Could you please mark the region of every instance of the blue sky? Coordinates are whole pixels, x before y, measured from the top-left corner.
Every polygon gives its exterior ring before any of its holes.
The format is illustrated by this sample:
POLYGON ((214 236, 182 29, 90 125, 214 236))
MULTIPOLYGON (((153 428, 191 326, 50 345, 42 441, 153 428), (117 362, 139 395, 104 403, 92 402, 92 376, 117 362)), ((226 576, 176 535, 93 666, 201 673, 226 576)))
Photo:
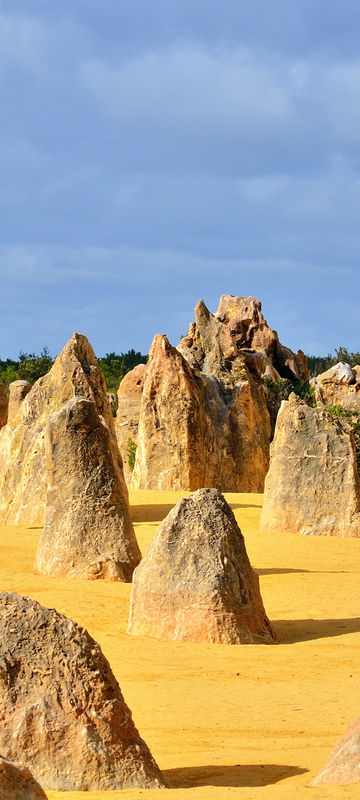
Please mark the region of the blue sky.
POLYGON ((193 318, 193 307, 201 297, 214 312, 221 294, 253 295, 262 300, 264 315, 286 345, 314 354, 327 353, 340 344, 359 350, 360 157, 360 4, 355 0, 235 0, 151 0, 0 0, 0 175, 0 272, 2 293, 0 357, 17 356, 20 350, 37 352, 46 344, 55 356, 75 330, 87 334, 97 354, 134 348, 146 352, 155 333, 166 333, 175 345, 193 318))

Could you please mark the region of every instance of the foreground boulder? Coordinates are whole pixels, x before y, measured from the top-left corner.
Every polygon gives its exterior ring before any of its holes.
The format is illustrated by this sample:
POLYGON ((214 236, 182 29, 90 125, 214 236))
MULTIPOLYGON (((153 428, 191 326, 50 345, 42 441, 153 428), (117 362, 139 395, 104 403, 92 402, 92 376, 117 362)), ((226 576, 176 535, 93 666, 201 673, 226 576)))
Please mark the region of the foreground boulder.
POLYGON ((1 800, 46 800, 46 795, 37 781, 33 777, 29 769, 25 767, 19 767, 6 759, 0 756, 0 796, 1 800))
POLYGON ((50 415, 48 419, 45 444, 47 476, 48 483, 45 524, 37 551, 35 567, 41 573, 68 577, 107 578, 131 582, 132 573, 141 558, 123 491, 119 465, 114 456, 109 428, 98 413, 94 401, 76 397, 65 404, 61 410, 50 415))
POLYGON ((11 593, 0 593, 0 633, 1 681, 0 704, 1 715, 0 738, 0 753, 20 765, 30 764, 35 777, 47 789, 64 791, 111 790, 134 787, 155 788, 163 786, 161 774, 146 745, 140 737, 113 673, 98 644, 92 639, 84 628, 52 609, 44 608, 33 600, 11 593))
POLYGON ((360 536, 360 489, 356 463, 354 437, 349 426, 332 417, 323 408, 311 408, 298 398, 295 394, 291 394, 289 400, 282 403, 277 419, 275 434, 271 447, 270 469, 266 478, 261 524, 261 530, 286 531, 312 535, 360 536))
POLYGON ((9 398, 8 417, 8 421, 9 421, 16 416, 23 401, 31 389, 33 384, 25 380, 17 380, 10 383, 9 388, 9 398))
POLYGON ((344 362, 340 362, 325 372, 310 380, 310 384, 315 388, 316 401, 326 406, 335 405, 339 405, 346 410, 360 412, 360 373, 357 367, 353 368, 348 364, 344 362))
POLYGON ((198 642, 203 641, 229 644, 273 642, 274 635, 264 609, 259 588, 259 581, 249 562, 244 541, 232 511, 220 492, 215 489, 200 489, 190 497, 181 499, 160 526, 143 559, 134 573, 128 633, 198 642))
POLYGON ((316 786, 324 784, 337 784, 342 785, 354 783, 360 783, 360 716, 347 729, 345 733, 336 745, 328 761, 317 777, 312 781, 312 785, 316 786))
POLYGON ((8 396, 5 385, 0 377, 0 428, 6 425, 8 418, 8 396))
POLYGON ((140 414, 140 409, 144 383, 145 373, 145 364, 138 364, 135 368, 125 375, 120 384, 117 396, 117 411, 115 425, 116 434, 119 447, 123 462, 124 477, 128 485, 131 481, 132 475, 132 470, 129 464, 129 449, 128 445, 129 439, 137 447, 138 437, 138 430, 140 414))
POLYGON ((110 432, 114 458, 118 462, 124 498, 128 497, 122 470, 122 462, 116 439, 113 420, 107 396, 105 380, 91 347, 85 336, 75 333, 55 361, 50 371, 35 383, 16 414, 0 432, 0 524, 42 525, 45 517, 46 487, 46 479, 44 442, 47 419, 52 412, 57 411, 69 400, 77 396, 81 396, 94 401, 98 412, 104 419, 110 432))

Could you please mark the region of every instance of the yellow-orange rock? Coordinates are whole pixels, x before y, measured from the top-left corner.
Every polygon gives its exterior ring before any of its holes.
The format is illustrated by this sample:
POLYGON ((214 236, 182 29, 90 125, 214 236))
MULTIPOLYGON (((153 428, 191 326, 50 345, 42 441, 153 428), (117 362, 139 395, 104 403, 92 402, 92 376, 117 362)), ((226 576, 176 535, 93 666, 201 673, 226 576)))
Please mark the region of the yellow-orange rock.
POLYGON ((360 783, 360 716, 347 729, 342 737, 337 743, 328 761, 316 778, 312 781, 312 785, 317 786, 326 784, 341 785, 360 783))
POLYGON ((35 563, 36 570, 43 574, 94 579, 105 578, 131 582, 133 570, 142 558, 130 519, 128 505, 123 493, 119 465, 114 456, 110 432, 104 420, 99 415, 94 401, 83 398, 76 398, 67 402, 61 410, 50 415, 48 419, 45 443, 47 475, 47 492, 45 525, 40 538, 35 563))
POLYGON ((1 800, 46 800, 46 795, 37 781, 33 777, 29 769, 25 767, 20 767, 6 759, 0 756, 0 796, 1 800))
POLYGON ((135 368, 125 375, 120 384, 117 395, 118 405, 115 423, 115 427, 119 448, 123 462, 123 468, 125 480, 129 484, 132 477, 132 471, 129 466, 128 459, 128 441, 129 437, 136 446, 137 444, 141 402, 145 373, 145 364, 138 364, 135 368))
POLYGON ((45 517, 46 479, 44 442, 46 423, 50 413, 58 411, 67 400, 81 396, 95 401, 98 413, 103 417, 111 433, 111 441, 115 459, 119 465, 124 497, 127 498, 127 491, 122 471, 122 461, 117 445, 113 420, 107 396, 105 379, 98 365, 93 351, 85 336, 75 333, 57 358, 49 373, 37 381, 21 405, 18 412, 0 432, 0 522, 13 524, 42 525, 45 517))
POLYGON ((322 408, 311 408, 295 395, 291 394, 288 401, 283 401, 277 419, 274 439, 271 446, 270 468, 265 481, 264 501, 261 519, 261 529, 265 531, 285 531, 313 535, 360 536, 360 487, 356 463, 354 438, 351 428, 345 423, 333 418, 322 408))
POLYGON ((27 381, 23 380, 17 380, 10 383, 9 388, 9 395, 8 418, 8 422, 17 414, 22 403, 25 398, 31 389, 33 385, 27 381))
POLYGON ((200 489, 190 497, 181 499, 161 524, 142 561, 134 572, 128 632, 133 634, 154 636, 159 638, 232 644, 273 642, 274 636, 261 599, 258 577, 252 569, 246 552, 245 543, 232 511, 221 493, 215 489, 200 489))
POLYGON ((7 424, 8 416, 8 402, 9 404, 8 396, 4 382, 0 379, 0 428, 7 424))
POLYGON ((0 752, 7 758, 22 766, 29 764, 36 779, 47 789, 63 791, 112 790, 135 787, 158 788, 164 785, 160 772, 146 744, 140 737, 113 673, 99 646, 81 626, 52 609, 44 608, 35 601, 12 593, 0 593, 0 712, 1 716, 0 737, 0 752))
POLYGON ((311 383, 315 388, 316 400, 326 406, 335 405, 339 405, 346 410, 360 412, 360 372, 356 368, 351 368, 349 364, 342 362, 335 365, 325 372, 312 379, 311 383))

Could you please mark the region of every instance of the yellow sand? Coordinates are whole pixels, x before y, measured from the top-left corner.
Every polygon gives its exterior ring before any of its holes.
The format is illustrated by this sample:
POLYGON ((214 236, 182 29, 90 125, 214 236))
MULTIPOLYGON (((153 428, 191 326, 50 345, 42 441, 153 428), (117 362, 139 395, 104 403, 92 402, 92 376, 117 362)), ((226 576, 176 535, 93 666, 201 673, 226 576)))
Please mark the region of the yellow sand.
MULTIPOLYGON (((118 583, 65 580, 34 575, 31 570, 40 529, 2 528, 1 588, 29 595, 82 623, 101 645, 113 668, 135 721, 171 787, 160 794, 164 800, 217 800, 221 798, 248 800, 270 800, 360 797, 360 786, 311 788, 309 783, 322 766, 347 725, 360 713, 359 692, 360 636, 359 594, 360 540, 258 533, 262 495, 229 493, 228 497, 245 537, 249 557, 260 576, 261 589, 265 607, 280 640, 279 644, 232 646, 159 641, 155 639, 127 636, 126 631, 130 586, 118 583)), ((140 547, 145 550, 160 521, 184 492, 131 492, 132 513, 140 547)), ((148 800, 159 799, 159 791, 134 790, 121 792, 47 793, 50 799, 102 800, 115 797, 148 800)))

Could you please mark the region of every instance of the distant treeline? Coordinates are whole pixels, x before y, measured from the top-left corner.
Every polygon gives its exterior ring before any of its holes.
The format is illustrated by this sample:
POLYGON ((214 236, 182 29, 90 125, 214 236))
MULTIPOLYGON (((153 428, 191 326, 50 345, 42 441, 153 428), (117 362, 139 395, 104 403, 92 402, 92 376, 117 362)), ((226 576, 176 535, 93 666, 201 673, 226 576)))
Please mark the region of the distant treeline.
MULTIPOLYGON (((8 386, 12 381, 22 379, 33 383, 39 378, 48 372, 54 361, 47 347, 44 347, 40 354, 20 352, 18 359, 12 359, 0 360, 0 377, 8 386)), ((103 357, 98 358, 98 362, 104 374, 108 391, 115 393, 123 377, 138 364, 147 362, 147 356, 131 348, 125 353, 118 354, 114 352, 107 354, 103 357)), ((335 355, 329 354, 325 356, 311 356, 307 355, 310 377, 313 377, 325 371, 340 361, 348 363, 352 366, 360 363, 360 352, 352 352, 344 347, 335 348, 335 355)))
MULTIPOLYGON (((7 386, 13 381, 21 379, 33 383, 49 371, 54 361, 49 352, 48 348, 44 347, 40 354, 30 353, 25 353, 21 352, 17 360, 12 359, 0 360, 0 377, 7 386)), ((138 363, 146 363, 147 356, 135 351, 133 348, 125 353, 116 354, 115 352, 105 355, 104 357, 98 358, 98 362, 104 374, 108 391, 115 393, 119 386, 120 382, 126 373, 133 369, 138 363)))

